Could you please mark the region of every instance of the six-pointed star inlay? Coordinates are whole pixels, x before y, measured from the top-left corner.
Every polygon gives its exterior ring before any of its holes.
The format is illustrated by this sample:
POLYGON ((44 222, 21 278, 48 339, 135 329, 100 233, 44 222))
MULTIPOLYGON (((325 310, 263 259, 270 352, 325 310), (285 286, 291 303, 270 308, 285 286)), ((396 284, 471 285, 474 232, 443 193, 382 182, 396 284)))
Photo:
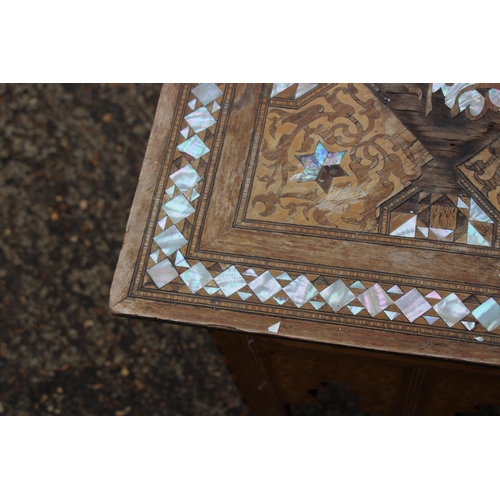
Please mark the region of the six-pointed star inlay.
POLYGON ((348 175, 340 165, 346 151, 331 152, 326 149, 321 142, 318 143, 315 150, 312 155, 295 156, 304 166, 304 170, 298 182, 316 181, 326 194, 329 190, 334 178, 348 175))

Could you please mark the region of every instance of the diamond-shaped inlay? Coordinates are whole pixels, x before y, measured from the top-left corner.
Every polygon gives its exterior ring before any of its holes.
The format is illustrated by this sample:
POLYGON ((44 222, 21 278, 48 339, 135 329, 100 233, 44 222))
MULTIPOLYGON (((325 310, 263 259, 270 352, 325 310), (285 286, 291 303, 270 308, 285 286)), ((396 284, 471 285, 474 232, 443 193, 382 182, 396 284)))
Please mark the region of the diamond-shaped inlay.
POLYGON ((462 324, 470 331, 474 328, 476 324, 475 322, 471 322, 461 321, 462 324))
POLYGON ((158 261, 160 250, 156 250, 156 251, 150 254, 151 259, 153 260, 155 264, 159 262, 158 261))
POLYGON ((242 274, 246 276, 250 276, 257 277, 258 276, 256 272, 251 268, 248 269, 242 273, 242 274))
POLYGON ((201 107, 191 113, 185 117, 186 120, 195 132, 195 133, 199 133, 208 128, 216 123, 216 121, 210 113, 206 107, 201 107))
POLYGON ((310 304, 317 310, 321 309, 325 304, 325 302, 315 301, 310 301, 310 304))
POLYGON ((401 313, 396 312, 392 311, 384 311, 384 312, 389 319, 392 320, 393 320, 398 317, 401 313))
POLYGON ((394 302, 390 297, 378 283, 377 283, 362 293, 357 297, 372 317, 374 317, 394 302))
POLYGON ((181 251, 177 251, 174 264, 177 266, 178 265, 182 262, 185 261, 185 258, 181 251))
POLYGON ((186 239, 182 234, 175 226, 171 226, 171 227, 161 233, 153 239, 167 256, 173 253, 179 249, 183 246, 189 242, 186 239))
POLYGON ((213 83, 202 83, 193 89, 192 88, 192 93, 199 99, 201 103, 205 106, 213 101, 222 95, 223 93, 218 87, 218 86, 213 83))
POLYGON ((265 302, 267 300, 275 294, 282 289, 280 285, 269 271, 266 271, 260 276, 248 284, 250 287, 257 296, 261 302, 265 302))
POLYGON ((456 294, 452 293, 433 306, 435 310, 438 313, 448 326, 451 327, 456 323, 461 320, 468 315, 470 311, 463 303, 456 294))
POLYGON ((491 331, 500 326, 500 306, 492 297, 472 311, 472 314, 486 330, 491 331))
POLYGON ((207 285, 213 279, 210 273, 209 273, 201 262, 199 262, 186 271, 180 275, 181 278, 191 291, 193 293, 195 293, 203 287, 207 285))
POLYGON ((169 198, 173 198, 175 190, 175 185, 173 185, 165 191, 165 192, 169 198))
POLYGON ((189 268, 190 266, 188 262, 185 259, 182 253, 183 252, 177 251, 174 264, 175 266, 180 267, 189 268))
POLYGON ((287 88, 293 85, 293 83, 274 83, 273 86, 271 93, 271 97, 273 97, 278 94, 280 93, 287 88))
POLYGON ((271 325, 268 329, 269 332, 273 333, 277 333, 279 330, 281 322, 278 322, 278 323, 271 325))
POLYGON ((191 196, 189 201, 194 201, 200 197, 200 194, 195 190, 197 189, 193 189, 191 196))
POLYGON ((217 284, 226 296, 228 297, 242 288, 247 284, 245 280, 241 275, 234 265, 233 265, 217 276, 214 279, 217 284))
POLYGON ((166 216, 160 220, 159 219, 158 224, 162 230, 164 230, 166 226, 166 224, 168 217, 166 216))
POLYGON ((351 289, 355 289, 366 290, 366 288, 362 283, 362 282, 358 280, 359 281, 354 282, 350 287, 351 289))
POLYGON ((289 299, 285 297, 276 297, 276 296, 272 298, 280 305, 282 305, 288 301, 289 299))
POLYGON ((183 194, 181 194, 176 197, 163 205, 162 208, 165 212, 172 220, 176 224, 186 218, 190 215, 195 212, 195 210, 183 194))
POLYGON ((419 291, 415 288, 414 288, 394 302, 399 309, 400 309, 410 322, 412 322, 432 308, 432 307, 425 299, 419 291))
POLYGON ((188 154, 195 159, 197 159, 204 155, 210 151, 203 141, 196 135, 194 135, 189 139, 177 146, 177 149, 182 152, 188 154))
POLYGON ((491 245, 478 231, 474 226, 472 222, 469 222, 468 227, 467 244, 477 245, 482 246, 491 246, 491 245))
POLYGON ((187 165, 170 175, 170 178, 179 189, 181 192, 185 192, 194 187, 197 183, 201 181, 202 179, 194 168, 190 165, 187 165))
POLYGON ((146 271, 155 283, 158 288, 161 288, 177 277, 178 273, 175 268, 168 259, 164 259, 164 260, 152 267, 146 271))
POLYGON ((318 292, 312 283, 304 276, 302 275, 284 287, 283 289, 297 307, 301 307, 307 302, 316 296, 318 292))
POLYGON ((363 307, 357 306, 347 306, 349 310, 350 310, 353 315, 356 315, 363 310, 363 307))
POLYGON ((414 215, 408 220, 400 226, 393 230, 390 235, 403 237, 407 237, 414 238, 415 234, 417 219, 417 215, 414 215))
POLYGON ((423 317, 427 322, 430 325, 434 324, 435 322, 439 320, 439 318, 434 316, 430 316, 424 315, 423 317))
POLYGON ((334 283, 330 285, 319 293, 323 298, 335 312, 338 312, 341 308, 345 306, 355 299, 356 297, 349 288, 345 285, 343 281, 339 279, 334 283))
POLYGON ((318 86, 318 83, 299 83, 296 91, 295 98, 297 99, 308 92, 314 88, 318 86))
POLYGON ((475 201, 476 200, 471 199, 470 206, 470 220, 486 222, 490 223, 494 223, 479 206, 475 201))

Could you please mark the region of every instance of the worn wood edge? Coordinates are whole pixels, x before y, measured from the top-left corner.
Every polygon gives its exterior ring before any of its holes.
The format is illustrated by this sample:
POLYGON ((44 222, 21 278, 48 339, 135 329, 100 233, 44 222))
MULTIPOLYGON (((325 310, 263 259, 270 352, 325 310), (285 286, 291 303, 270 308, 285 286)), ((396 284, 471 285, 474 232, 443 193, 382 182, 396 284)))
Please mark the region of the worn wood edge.
POLYGON ((125 235, 111 287, 109 305, 113 313, 120 313, 118 304, 125 299, 128 295, 142 239, 147 222, 147 217, 156 188, 156 184, 168 138, 171 131, 178 97, 181 90, 181 84, 164 84, 162 88, 138 183, 125 231, 125 235))
POLYGON ((268 343, 268 349, 276 349, 284 347, 291 349, 295 349, 299 348, 303 351, 327 353, 337 357, 348 356, 372 361, 374 360, 382 362, 386 361, 403 366, 413 365, 414 367, 421 366, 423 362, 427 368, 450 370, 471 373, 479 373, 485 375, 490 375, 500 377, 500 373, 497 366, 487 365, 481 365, 471 362, 464 362, 460 360, 440 359, 433 357, 424 358, 410 354, 386 352, 380 352, 373 350, 361 348, 353 348, 349 346, 319 343, 305 342, 301 340, 284 338, 280 338, 265 336, 260 336, 259 343, 268 343))
POLYGON ((241 333, 237 334, 233 332, 219 329, 210 329, 209 332, 222 357, 246 407, 249 413, 255 415, 288 415, 277 393, 277 385, 270 372, 269 367, 262 358, 261 353, 253 336, 241 333))
POLYGON ((457 268, 447 251, 437 251, 426 249, 390 246, 385 246, 376 242, 370 243, 345 240, 330 240, 311 235, 304 235, 278 232, 274 233, 240 228, 233 228, 217 239, 209 242, 201 250, 205 252, 223 253, 265 259, 276 264, 282 255, 296 255, 296 259, 286 258, 291 262, 296 263, 301 261, 301 256, 307 254, 308 262, 305 267, 321 266, 330 268, 339 267, 363 273, 370 273, 386 276, 385 280, 391 280, 391 276, 400 276, 405 278, 432 281, 440 280, 444 283, 461 283, 472 286, 487 286, 499 290, 500 278, 492 270, 498 258, 494 256, 481 255, 483 265, 479 267, 475 266, 477 259, 476 255, 466 254, 461 255, 462 266, 457 268), (363 261, 359 256, 371 254, 370 260, 363 261), (473 268, 477 268, 472 280, 469 270, 473 268), (372 251, 377 247, 382 249, 384 253, 372 251), (415 276, 417 269, 420 274, 415 276), (396 269, 397 273, 392 272, 396 269))
POLYGON ((134 297, 126 297, 113 307, 113 313, 124 316, 212 329, 229 330, 242 333, 266 335, 271 338, 296 340, 324 344, 361 348, 378 351, 421 356, 432 358, 474 363, 485 365, 500 366, 500 347, 482 343, 472 344, 468 341, 441 338, 389 331, 373 330, 373 335, 367 336, 365 327, 333 324, 327 326, 314 324, 308 321, 277 316, 269 316, 264 314, 233 311, 224 313, 209 307, 191 306, 161 302, 134 297), (278 334, 269 333, 268 328, 281 321, 278 334))
POLYGON ((238 201, 233 195, 235 188, 240 189, 244 181, 244 175, 253 142, 253 136, 254 122, 260 100, 261 85, 250 84, 236 85, 234 96, 224 138, 224 146, 217 161, 212 167, 214 177, 212 191, 215 195, 209 197, 203 219, 210 222, 205 224, 199 238, 199 246, 202 248, 219 237, 232 227, 234 215, 238 201))

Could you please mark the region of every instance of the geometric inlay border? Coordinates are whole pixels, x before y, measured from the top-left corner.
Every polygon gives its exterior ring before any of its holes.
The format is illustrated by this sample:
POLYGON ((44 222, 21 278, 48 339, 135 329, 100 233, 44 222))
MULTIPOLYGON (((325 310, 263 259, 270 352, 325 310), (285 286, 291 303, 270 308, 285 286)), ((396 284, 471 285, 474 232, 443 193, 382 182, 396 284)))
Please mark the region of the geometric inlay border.
POLYGON ((221 84, 201 84, 184 90, 184 97, 179 104, 184 111, 173 126, 179 133, 170 152, 177 156, 165 170, 165 183, 159 183, 162 200, 157 214, 152 216, 148 233, 153 236, 143 242, 142 270, 138 267, 133 284, 133 295, 178 300, 192 304, 194 298, 199 305, 232 307, 238 310, 294 315, 299 311, 318 321, 365 324, 375 328, 388 328, 409 333, 423 333, 439 336, 451 336, 465 340, 500 342, 500 337, 491 334, 500 334, 500 299, 480 293, 414 286, 394 281, 365 279, 360 272, 358 278, 297 272, 289 270, 246 265, 235 259, 234 263, 211 260, 198 261, 190 259, 188 249, 198 207, 202 198, 205 177, 212 155, 217 155, 220 148, 219 127, 225 119, 223 107, 229 108, 233 86, 221 84))

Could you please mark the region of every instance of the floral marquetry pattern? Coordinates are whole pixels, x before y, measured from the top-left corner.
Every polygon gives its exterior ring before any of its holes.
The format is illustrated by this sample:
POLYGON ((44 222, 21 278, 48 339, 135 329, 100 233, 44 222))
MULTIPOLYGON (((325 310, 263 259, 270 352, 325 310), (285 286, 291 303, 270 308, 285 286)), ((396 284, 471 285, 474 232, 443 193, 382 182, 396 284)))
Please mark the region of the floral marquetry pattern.
POLYGON ((402 190, 421 175, 423 167, 432 157, 387 107, 382 105, 366 85, 336 84, 297 109, 269 108, 261 141, 260 153, 256 160, 255 173, 246 215, 246 219, 314 226, 365 232, 378 232, 379 206, 402 190))
MULTIPOLYGON (((408 285, 398 282, 352 279, 342 276, 302 273, 288 269, 266 268, 245 265, 240 262, 202 261, 191 258, 188 249, 195 217, 204 194, 207 165, 217 146, 217 136, 221 110, 225 105, 227 86, 220 84, 193 85, 186 101, 184 117, 179 127, 174 157, 167 173, 160 210, 155 219, 154 237, 150 244, 144 286, 182 296, 197 296, 215 300, 279 307, 284 312, 296 310, 327 315, 333 319, 340 316, 372 319, 384 322, 423 325, 429 327, 471 332, 482 340, 481 334, 489 332, 498 333, 500 328, 500 306, 497 300, 485 295, 408 285)), ((471 197, 439 197, 420 192, 417 197, 399 208, 405 217, 398 219, 396 213, 392 214, 391 231, 417 236, 417 229, 425 237, 424 221, 429 234, 439 234, 444 219, 458 221, 453 230, 454 241, 491 242, 483 224, 494 224, 471 197), (444 211, 439 217, 434 213, 435 209, 444 211), (467 219, 463 222, 460 213, 467 219)), ((306 177, 303 183, 314 182, 317 186, 322 174, 337 179, 330 171, 343 175, 340 169, 353 170, 347 164, 344 168, 342 151, 323 137, 325 143, 312 141, 299 156, 298 163, 304 167, 299 174, 306 177)), ((401 156, 391 160, 395 170, 415 176, 426 155, 415 142, 398 136, 393 145, 401 156), (419 157, 418 163, 408 160, 419 157)), ((352 161, 357 156, 349 145, 344 144, 352 161)), ((405 184, 388 176, 391 186, 405 184)), ((375 170, 383 175, 383 165, 377 169, 378 161, 373 159, 375 170)))

